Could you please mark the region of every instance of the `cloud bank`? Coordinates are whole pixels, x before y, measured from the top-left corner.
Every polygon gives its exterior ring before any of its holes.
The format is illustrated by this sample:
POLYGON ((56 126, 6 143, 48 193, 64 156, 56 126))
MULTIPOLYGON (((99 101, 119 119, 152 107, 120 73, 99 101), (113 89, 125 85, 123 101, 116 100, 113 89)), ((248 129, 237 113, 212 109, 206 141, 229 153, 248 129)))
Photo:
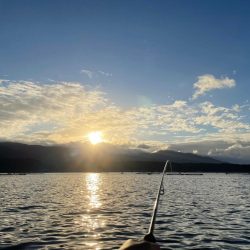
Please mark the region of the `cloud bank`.
POLYGON ((195 153, 197 154, 211 156, 221 160, 224 161, 235 163, 248 164, 250 163, 250 142, 238 141, 215 141, 203 140, 205 141, 196 142, 182 143, 169 145, 168 149, 187 153, 195 153))
POLYGON ((241 152, 241 157, 246 156, 249 151, 250 140, 249 105, 243 105, 235 104, 230 107, 217 106, 211 102, 204 102, 196 103, 179 100, 163 105, 154 104, 147 106, 129 108, 125 109, 116 105, 106 97, 106 93, 100 89, 88 87, 78 82, 61 82, 43 83, 27 81, 20 81, 2 80, 0 84, 0 139, 30 143, 62 143, 85 141, 87 133, 98 130, 102 131, 107 142, 115 144, 123 144, 135 147, 141 145, 150 150, 154 150, 167 147, 172 148, 177 147, 181 152, 183 148, 178 148, 178 145, 189 145, 189 150, 198 154, 219 155, 241 152), (206 150, 201 150, 203 141, 210 142, 222 141, 227 143, 223 150, 211 144, 206 150))

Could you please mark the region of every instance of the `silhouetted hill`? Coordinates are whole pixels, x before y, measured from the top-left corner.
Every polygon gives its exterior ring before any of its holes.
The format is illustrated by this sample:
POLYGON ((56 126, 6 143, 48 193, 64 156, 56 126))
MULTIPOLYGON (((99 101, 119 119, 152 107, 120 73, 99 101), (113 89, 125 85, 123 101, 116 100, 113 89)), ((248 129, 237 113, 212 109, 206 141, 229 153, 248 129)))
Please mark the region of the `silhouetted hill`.
POLYGON ((153 153, 146 152, 138 149, 132 149, 106 144, 102 144, 94 146, 86 144, 75 144, 51 146, 29 145, 18 143, 2 142, 0 145, 0 172, 54 172, 77 171, 145 171, 149 172, 154 171, 161 171, 164 163, 167 159, 173 161, 173 170, 176 171, 186 172, 190 171, 195 172, 201 172, 205 171, 212 172, 250 172, 249 165, 226 164, 211 158, 188 153, 183 153, 167 150, 163 150, 153 153))

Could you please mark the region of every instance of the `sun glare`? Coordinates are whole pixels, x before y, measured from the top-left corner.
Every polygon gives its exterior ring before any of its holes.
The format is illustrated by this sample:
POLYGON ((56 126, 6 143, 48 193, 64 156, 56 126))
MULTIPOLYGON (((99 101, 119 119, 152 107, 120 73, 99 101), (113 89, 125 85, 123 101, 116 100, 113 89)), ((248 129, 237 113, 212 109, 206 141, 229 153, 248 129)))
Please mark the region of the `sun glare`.
POLYGON ((91 144, 95 144, 93 145, 103 142, 102 133, 103 132, 97 131, 93 132, 92 132, 88 134, 88 138, 91 144))

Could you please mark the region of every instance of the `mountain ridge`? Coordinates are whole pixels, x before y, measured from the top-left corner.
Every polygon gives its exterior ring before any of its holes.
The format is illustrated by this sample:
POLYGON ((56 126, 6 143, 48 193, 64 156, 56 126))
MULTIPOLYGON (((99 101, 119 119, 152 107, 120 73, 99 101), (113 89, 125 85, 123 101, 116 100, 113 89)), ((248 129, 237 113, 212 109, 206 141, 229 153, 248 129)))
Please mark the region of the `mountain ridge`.
MULTIPOLYGON (((151 171, 156 171, 160 170, 162 165, 166 160, 170 160, 177 166, 179 171, 205 171, 211 169, 215 170, 223 165, 224 167, 227 163, 216 160, 210 157, 202 156, 190 153, 184 153, 168 150, 160 150, 153 153, 138 149, 131 149, 120 146, 117 146, 105 144, 96 145, 82 144, 48 145, 50 146, 40 145, 33 145, 11 142, 0 142, 0 172, 54 172, 77 171, 151 171), (185 165, 185 167, 180 167, 185 165)), ((232 163, 228 165, 232 167, 232 163)))

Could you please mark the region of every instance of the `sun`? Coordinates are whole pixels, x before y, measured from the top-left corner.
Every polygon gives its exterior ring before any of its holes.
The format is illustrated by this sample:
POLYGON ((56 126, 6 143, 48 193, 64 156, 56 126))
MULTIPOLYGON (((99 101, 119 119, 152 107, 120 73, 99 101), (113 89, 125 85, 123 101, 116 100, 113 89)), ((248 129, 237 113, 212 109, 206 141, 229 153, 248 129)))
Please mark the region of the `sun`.
POLYGON ((99 143, 103 142, 103 137, 102 132, 98 131, 95 131, 88 134, 88 139, 90 142, 90 143, 94 145, 99 143))

